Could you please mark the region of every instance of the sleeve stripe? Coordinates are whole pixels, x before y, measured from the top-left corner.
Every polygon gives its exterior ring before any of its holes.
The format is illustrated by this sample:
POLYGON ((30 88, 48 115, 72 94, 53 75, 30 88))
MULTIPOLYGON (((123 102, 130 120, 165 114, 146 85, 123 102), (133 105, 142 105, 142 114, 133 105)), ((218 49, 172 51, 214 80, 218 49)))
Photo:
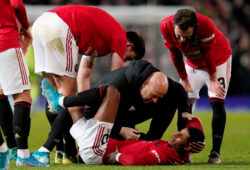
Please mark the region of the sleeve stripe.
POLYGON ((211 36, 200 40, 203 42, 206 42, 214 38, 215 36, 214 32, 211 36))

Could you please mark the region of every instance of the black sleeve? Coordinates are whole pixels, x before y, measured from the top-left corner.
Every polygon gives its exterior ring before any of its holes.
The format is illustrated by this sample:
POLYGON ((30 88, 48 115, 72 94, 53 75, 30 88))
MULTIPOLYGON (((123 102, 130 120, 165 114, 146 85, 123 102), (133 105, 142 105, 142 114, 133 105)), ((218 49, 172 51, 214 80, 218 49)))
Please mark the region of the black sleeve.
MULTIPOLYGON (((188 94, 187 93, 180 83, 178 83, 174 81, 169 78, 168 77, 169 85, 170 86, 171 86, 171 95, 169 96, 168 97, 175 101, 177 103, 178 111, 182 113, 185 112, 190 112, 190 107, 188 98, 188 94)), ((170 87, 168 88, 170 89, 170 87)))
POLYGON ((92 88, 88 90, 83 91, 72 96, 65 96, 63 102, 64 106, 67 107, 81 106, 88 105, 94 105, 101 102, 105 96, 106 95, 106 91, 108 86, 104 85, 98 88, 92 88))
POLYGON ((141 134, 140 140, 149 140, 149 141, 161 139, 166 130, 171 122, 175 114, 176 110, 177 109, 175 104, 171 103, 159 103, 154 105, 156 110, 154 114, 153 115, 148 132, 145 134, 141 134))

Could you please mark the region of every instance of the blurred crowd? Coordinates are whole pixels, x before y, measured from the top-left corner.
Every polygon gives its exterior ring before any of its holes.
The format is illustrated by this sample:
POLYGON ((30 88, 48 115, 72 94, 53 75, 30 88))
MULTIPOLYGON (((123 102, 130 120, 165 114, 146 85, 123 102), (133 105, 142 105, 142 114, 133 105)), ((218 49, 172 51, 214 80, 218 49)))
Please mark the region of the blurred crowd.
POLYGON ((231 84, 230 82, 229 94, 250 94, 250 28, 250 0, 23 0, 25 4, 61 5, 66 4, 74 4, 97 5, 188 5, 193 7, 196 11, 201 13, 209 17, 214 21, 217 26, 226 36, 229 40, 233 51, 232 71, 231 84))

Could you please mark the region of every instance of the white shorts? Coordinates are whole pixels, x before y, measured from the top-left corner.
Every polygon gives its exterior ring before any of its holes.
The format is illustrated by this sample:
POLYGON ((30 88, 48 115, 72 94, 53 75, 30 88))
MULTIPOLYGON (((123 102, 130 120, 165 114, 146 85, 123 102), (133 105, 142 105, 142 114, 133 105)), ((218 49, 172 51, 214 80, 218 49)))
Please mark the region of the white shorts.
POLYGON ((5 51, 1 52, 0 53, 0 89, 3 89, 4 94, 7 95, 11 95, 21 93, 25 90, 29 90, 30 88, 29 72, 25 58, 22 52, 21 48, 12 48, 5 51))
POLYGON ((35 72, 40 74, 43 72, 56 74, 60 76, 67 76, 75 78, 77 74, 78 64, 78 51, 79 49, 77 45, 73 35, 70 29, 66 23, 55 13, 45 12, 36 20, 32 27, 33 43, 35 59, 35 72))
MULTIPOLYGON (((188 77, 189 82, 191 87, 193 91, 188 93, 189 98, 194 98, 199 99, 199 93, 201 88, 205 85, 208 87, 209 87, 210 81, 208 71, 207 73, 206 69, 196 69, 191 67, 186 64, 186 69, 188 77)), ((231 63, 232 57, 233 56, 229 57, 227 61, 221 65, 217 66, 216 69, 216 75, 218 80, 226 91, 227 94, 231 75, 231 63)), ((219 98, 213 92, 209 91, 208 90, 208 95, 210 98, 213 97, 219 98)))
POLYGON ((111 130, 113 126, 113 123, 101 122, 95 119, 89 119, 83 118, 79 120, 71 127, 70 132, 73 137, 76 141, 78 145, 80 155, 85 164, 102 164, 102 162, 103 156, 106 150, 109 137, 111 130))

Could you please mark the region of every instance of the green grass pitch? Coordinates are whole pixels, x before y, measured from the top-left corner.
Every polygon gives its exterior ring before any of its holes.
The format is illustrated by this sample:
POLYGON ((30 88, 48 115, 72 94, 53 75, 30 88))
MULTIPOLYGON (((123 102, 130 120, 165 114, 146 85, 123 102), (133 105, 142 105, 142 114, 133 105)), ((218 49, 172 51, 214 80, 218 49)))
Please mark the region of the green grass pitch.
MULTIPOLYGON (((101 166, 93 165, 93 166, 78 164, 71 165, 55 164, 54 161, 54 156, 55 150, 51 154, 51 165, 48 169, 64 170, 76 170, 80 169, 91 170, 118 170, 123 169, 130 170, 140 170, 145 169, 149 170, 154 169, 160 170, 167 169, 177 169, 186 170, 199 169, 203 170, 208 169, 236 169, 234 170, 243 169, 250 169, 250 114, 239 114, 227 113, 227 120, 224 138, 221 152, 222 164, 218 165, 213 165, 207 164, 208 155, 210 151, 211 147, 211 124, 212 114, 205 113, 203 114, 198 114, 202 122, 204 128, 206 139, 206 147, 201 153, 192 155, 193 163, 189 164, 182 165, 166 166, 135 166, 131 167, 113 166, 101 166)), ((50 127, 45 115, 46 114, 38 113, 36 114, 32 114, 31 131, 30 130, 29 147, 31 152, 37 150, 45 141, 49 131, 50 127)), ((162 139, 168 139, 176 130, 176 116, 162 139)), ((15 168, 15 162, 11 160, 11 165, 10 170, 15 169, 31 169, 29 170, 38 169, 46 169, 48 168, 39 168, 29 167, 15 168)), ((147 122, 140 124, 137 128, 142 131, 146 133, 149 122, 148 120, 147 122)))

